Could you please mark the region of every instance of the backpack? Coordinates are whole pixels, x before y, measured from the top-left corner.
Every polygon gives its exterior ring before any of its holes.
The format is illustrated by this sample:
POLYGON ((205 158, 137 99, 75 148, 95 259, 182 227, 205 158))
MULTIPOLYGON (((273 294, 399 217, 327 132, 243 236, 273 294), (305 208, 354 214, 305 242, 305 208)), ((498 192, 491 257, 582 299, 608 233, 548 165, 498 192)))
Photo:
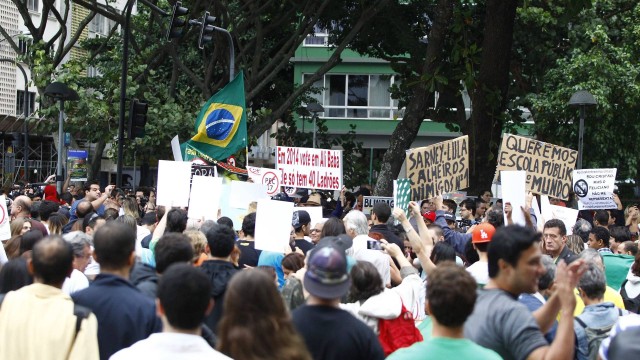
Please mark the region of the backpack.
POLYGON ((379 335, 378 336, 379 341, 386 356, 387 356, 398 349, 406 347, 423 340, 422 335, 415 325, 414 319, 412 313, 405 308, 404 304, 402 304, 401 313, 396 319, 379 319, 378 324, 379 335))
MULTIPOLYGON (((597 328, 589 327, 578 317, 574 318, 585 331, 587 337, 588 345, 588 353, 587 355, 590 360, 594 360, 598 359, 598 352, 601 344, 604 339, 608 338, 609 334, 616 322, 608 326, 597 328)), ((623 314, 622 310, 618 308, 618 316, 622 316, 623 314)))
POLYGON ((634 298, 629 298, 629 297, 625 289, 625 286, 628 280, 626 279, 622 282, 620 293, 624 303, 625 309, 631 312, 638 314, 640 311, 640 294, 634 298))

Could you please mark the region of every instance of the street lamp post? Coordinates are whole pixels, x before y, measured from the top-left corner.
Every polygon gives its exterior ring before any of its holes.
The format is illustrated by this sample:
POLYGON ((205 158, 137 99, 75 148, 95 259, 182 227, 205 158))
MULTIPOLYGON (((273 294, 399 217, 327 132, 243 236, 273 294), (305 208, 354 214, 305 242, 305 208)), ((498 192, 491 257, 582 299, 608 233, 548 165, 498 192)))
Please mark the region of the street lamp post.
POLYGON ((62 189, 64 178, 62 167, 63 157, 62 147, 64 143, 64 132, 63 128, 64 116, 64 101, 76 101, 80 99, 77 92, 69 88, 66 84, 59 82, 55 82, 48 85, 45 89, 44 95, 52 98, 60 103, 58 122, 58 153, 57 160, 56 179, 58 195, 63 193, 62 189))
POLYGON ((312 147, 316 149, 316 133, 317 129, 316 125, 316 121, 318 118, 318 113, 324 112, 325 111, 323 107, 319 104, 317 103, 310 103, 306 106, 307 112, 308 110, 311 114, 312 112, 313 130, 313 143, 312 147))
POLYGON ((579 106, 580 108, 579 136, 578 153, 577 168, 582 170, 583 148, 584 124, 586 106, 598 105, 593 95, 587 91, 582 90, 574 93, 571 97, 568 104, 572 106, 579 106))

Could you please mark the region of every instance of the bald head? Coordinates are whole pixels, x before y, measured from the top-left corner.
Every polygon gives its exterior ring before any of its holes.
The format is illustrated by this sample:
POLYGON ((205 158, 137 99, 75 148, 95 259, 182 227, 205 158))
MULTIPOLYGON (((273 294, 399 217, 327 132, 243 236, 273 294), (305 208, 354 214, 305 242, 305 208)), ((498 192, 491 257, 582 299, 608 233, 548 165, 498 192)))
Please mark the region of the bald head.
POLYGON ((40 241, 34 246, 32 254, 31 267, 36 282, 61 288, 66 277, 69 276, 73 269, 72 265, 73 259, 73 251, 71 245, 58 236, 48 237, 40 241))
POLYGON ((82 200, 78 205, 76 209, 76 216, 79 218, 84 218, 85 216, 93 211, 93 208, 92 203, 86 200, 82 200))
POLYGON ((32 200, 28 196, 22 195, 17 197, 16 197, 12 205, 12 214, 15 218, 15 216, 24 216, 29 217, 31 216, 31 212, 32 200))

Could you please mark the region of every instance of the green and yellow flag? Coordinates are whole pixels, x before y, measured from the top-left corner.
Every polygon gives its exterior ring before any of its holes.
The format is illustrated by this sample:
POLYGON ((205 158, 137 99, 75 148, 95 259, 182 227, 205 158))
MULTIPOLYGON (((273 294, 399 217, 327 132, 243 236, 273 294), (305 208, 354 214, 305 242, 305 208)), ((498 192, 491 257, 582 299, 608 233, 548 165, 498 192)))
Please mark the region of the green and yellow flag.
POLYGON ((244 78, 242 71, 232 81, 210 98, 200 111, 195 123, 195 129, 196 135, 181 145, 184 161, 189 161, 196 158, 200 158, 211 163, 215 160, 224 160, 247 146, 247 135, 245 105, 244 78))

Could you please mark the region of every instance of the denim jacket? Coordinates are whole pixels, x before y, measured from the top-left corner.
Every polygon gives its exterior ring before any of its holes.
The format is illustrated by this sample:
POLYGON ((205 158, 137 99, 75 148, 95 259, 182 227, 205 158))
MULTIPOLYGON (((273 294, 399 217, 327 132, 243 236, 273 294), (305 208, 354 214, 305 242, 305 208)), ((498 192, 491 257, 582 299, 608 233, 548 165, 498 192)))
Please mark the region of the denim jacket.
MULTIPOLYGON (((614 325, 621 315, 625 315, 626 311, 619 309, 611 302, 602 302, 602 303, 586 306, 582 314, 580 314, 577 318, 581 319, 588 328, 601 328, 614 325)), ((576 347, 575 358, 579 360, 587 360, 589 357, 588 341, 585 329, 578 321, 574 320, 574 328, 576 339, 576 347)))

